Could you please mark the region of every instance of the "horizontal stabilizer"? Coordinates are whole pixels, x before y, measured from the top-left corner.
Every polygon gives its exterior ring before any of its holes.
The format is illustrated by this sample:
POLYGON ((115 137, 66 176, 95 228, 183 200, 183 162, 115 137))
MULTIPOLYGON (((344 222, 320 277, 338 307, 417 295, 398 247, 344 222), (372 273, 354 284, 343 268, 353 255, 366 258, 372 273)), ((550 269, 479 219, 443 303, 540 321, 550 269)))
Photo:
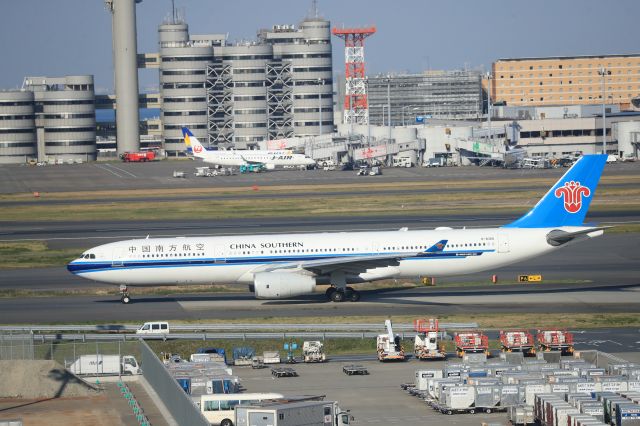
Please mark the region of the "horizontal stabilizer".
POLYGON ((547 234, 547 241, 550 245, 554 246, 558 246, 566 244, 572 241, 577 238, 584 237, 590 238, 599 236, 603 234, 605 227, 596 227, 574 232, 568 232, 560 230, 553 230, 547 234))

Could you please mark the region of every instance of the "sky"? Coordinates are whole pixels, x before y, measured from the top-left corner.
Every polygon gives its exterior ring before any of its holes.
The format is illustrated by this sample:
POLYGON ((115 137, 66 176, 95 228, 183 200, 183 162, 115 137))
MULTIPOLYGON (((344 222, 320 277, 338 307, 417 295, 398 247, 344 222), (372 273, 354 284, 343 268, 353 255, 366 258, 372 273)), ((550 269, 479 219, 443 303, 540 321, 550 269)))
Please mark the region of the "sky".
MULTIPOLYGON (((365 47, 367 74, 418 72, 428 69, 489 69, 492 62, 501 58, 617 54, 640 54, 637 32, 637 20, 640 15, 640 0, 438 0, 317 0, 319 14, 335 26, 356 27, 375 25, 378 32, 366 40, 365 47)), ((97 93, 113 92, 111 14, 105 9, 104 0, 21 0, 3 2, 0 17, 0 89, 19 88, 25 76, 52 76, 94 74, 97 93)), ((280 24, 298 24, 312 9, 310 0, 175 0, 176 8, 183 14, 192 34, 226 33, 229 41, 254 39, 258 29, 280 24)), ((171 0, 143 0, 137 7, 138 53, 157 52, 157 26, 171 13, 171 0)), ((139 70, 140 90, 148 92, 158 88, 158 70, 139 70)), ((333 72, 344 72, 344 57, 342 40, 333 38, 333 72)))

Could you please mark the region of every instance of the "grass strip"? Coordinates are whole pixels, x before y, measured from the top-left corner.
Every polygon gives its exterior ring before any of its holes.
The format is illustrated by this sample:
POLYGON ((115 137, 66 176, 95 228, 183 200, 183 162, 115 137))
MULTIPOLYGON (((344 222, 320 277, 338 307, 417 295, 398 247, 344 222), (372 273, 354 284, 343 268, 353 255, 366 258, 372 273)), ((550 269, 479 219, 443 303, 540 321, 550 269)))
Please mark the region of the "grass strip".
MULTIPOLYGON (((467 214, 486 212, 488 208, 495 212, 522 214, 534 205, 540 195, 537 191, 514 191, 497 192, 479 191, 410 195, 404 194, 388 194, 377 196, 332 196, 329 203, 326 197, 284 198, 266 198, 255 200, 249 198, 199 201, 166 201, 160 202, 126 201, 96 204, 30 205, 7 206, 0 210, 0 221, 63 221, 116 220, 126 221, 137 220, 174 220, 195 217, 207 219, 289 217, 345 216, 358 215, 363 216, 409 214, 425 216, 431 214, 455 214, 463 211, 467 214)), ((640 210, 640 189, 613 189, 600 191, 593 205, 593 210, 640 210)))

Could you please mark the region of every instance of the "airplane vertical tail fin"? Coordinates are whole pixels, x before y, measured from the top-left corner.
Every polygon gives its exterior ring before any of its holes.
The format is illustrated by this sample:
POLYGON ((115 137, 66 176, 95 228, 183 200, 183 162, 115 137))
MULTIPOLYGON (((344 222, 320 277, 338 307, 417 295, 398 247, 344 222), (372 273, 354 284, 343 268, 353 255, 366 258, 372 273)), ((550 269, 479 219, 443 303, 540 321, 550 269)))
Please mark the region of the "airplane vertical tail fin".
POLYGON ((199 141, 192 133, 188 128, 182 127, 183 138, 188 152, 190 152, 195 156, 200 158, 204 158, 206 150, 199 141))
POLYGON ((585 155, 574 164, 530 211, 520 218, 504 227, 521 228, 540 228, 583 225, 584 219, 595 193, 598 183, 606 162, 607 155, 585 155))

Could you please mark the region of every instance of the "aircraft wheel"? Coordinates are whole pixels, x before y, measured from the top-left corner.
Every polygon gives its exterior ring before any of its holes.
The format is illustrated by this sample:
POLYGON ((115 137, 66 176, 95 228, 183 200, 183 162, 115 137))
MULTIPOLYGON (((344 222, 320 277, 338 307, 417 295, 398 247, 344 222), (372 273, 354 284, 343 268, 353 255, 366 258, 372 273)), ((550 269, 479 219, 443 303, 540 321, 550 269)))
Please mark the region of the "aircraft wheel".
POLYGON ((347 287, 346 296, 347 299, 352 302, 356 302, 359 301, 361 296, 359 292, 350 287, 347 287))
POLYGON ((131 298, 127 295, 123 295, 125 296, 122 296, 121 301, 123 304, 129 304, 131 302, 131 298))
POLYGON ((332 300, 333 293, 334 293, 338 290, 334 287, 329 287, 326 291, 326 295, 327 299, 331 301, 332 300))
POLYGON ((336 290, 336 291, 332 293, 331 298, 332 301, 335 302, 340 302, 344 301, 345 297, 345 293, 344 292, 340 290, 336 290))

